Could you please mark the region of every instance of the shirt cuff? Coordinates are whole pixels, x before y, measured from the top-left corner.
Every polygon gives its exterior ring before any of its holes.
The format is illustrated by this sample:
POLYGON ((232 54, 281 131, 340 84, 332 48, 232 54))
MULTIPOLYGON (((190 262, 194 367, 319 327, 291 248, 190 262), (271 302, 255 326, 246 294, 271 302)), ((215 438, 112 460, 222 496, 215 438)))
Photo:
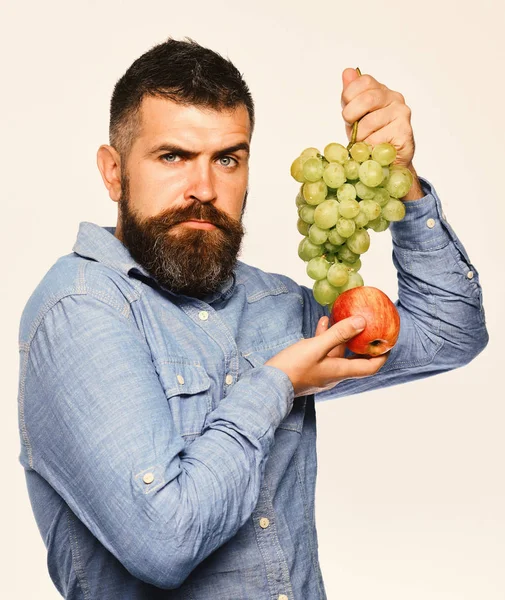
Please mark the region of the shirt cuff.
POLYGON ((419 178, 425 195, 420 199, 405 202, 406 214, 402 221, 391 222, 390 229, 394 244, 404 249, 424 251, 440 249, 447 245, 451 240, 457 243, 457 239, 452 229, 448 224, 445 219, 440 200, 433 186, 425 179, 419 178))

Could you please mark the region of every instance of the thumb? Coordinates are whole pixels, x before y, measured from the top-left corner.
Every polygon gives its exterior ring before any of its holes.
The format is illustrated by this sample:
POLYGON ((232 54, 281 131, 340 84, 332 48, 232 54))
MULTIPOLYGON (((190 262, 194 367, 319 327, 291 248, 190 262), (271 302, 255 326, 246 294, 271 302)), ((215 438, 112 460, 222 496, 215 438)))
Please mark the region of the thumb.
POLYGON ((332 326, 326 331, 315 338, 319 341, 321 354, 325 356, 335 347, 345 343, 365 329, 366 321, 363 316, 353 316, 342 320, 332 326))
POLYGON ((354 68, 347 68, 343 71, 342 76, 342 80, 344 90, 352 81, 353 81, 359 77, 358 73, 357 72, 354 68))

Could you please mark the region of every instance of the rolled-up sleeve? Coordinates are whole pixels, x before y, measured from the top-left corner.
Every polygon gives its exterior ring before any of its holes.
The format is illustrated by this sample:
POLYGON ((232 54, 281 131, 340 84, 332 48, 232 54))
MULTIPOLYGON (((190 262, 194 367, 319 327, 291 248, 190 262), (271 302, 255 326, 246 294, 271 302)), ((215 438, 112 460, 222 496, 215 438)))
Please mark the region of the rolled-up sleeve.
MULTIPOLYGON (((377 374, 363 379, 352 379, 341 382, 332 389, 316 395, 316 400, 320 401, 402 383, 433 375, 466 365, 484 349, 488 340, 479 274, 458 237, 445 218, 439 197, 429 181, 420 179, 426 196, 418 200, 406 202, 406 216, 402 221, 391 223, 390 228, 393 244, 393 260, 398 276, 398 299, 396 303, 401 319, 400 336, 386 363, 377 374)), ((305 297, 313 332, 318 318, 329 311, 317 306, 310 291, 305 288, 305 297)))
POLYGON ((22 420, 25 444, 29 448, 30 466, 44 477, 95 536, 135 577, 162 588, 177 588, 202 560, 233 536, 249 517, 257 501, 266 460, 274 440, 275 429, 290 411, 293 401, 293 387, 287 376, 275 367, 263 366, 246 373, 208 416, 203 434, 187 447, 175 427, 148 346, 134 323, 115 308, 100 299, 86 295, 71 295, 60 300, 48 311, 28 347, 24 348, 25 366, 22 384, 22 420))

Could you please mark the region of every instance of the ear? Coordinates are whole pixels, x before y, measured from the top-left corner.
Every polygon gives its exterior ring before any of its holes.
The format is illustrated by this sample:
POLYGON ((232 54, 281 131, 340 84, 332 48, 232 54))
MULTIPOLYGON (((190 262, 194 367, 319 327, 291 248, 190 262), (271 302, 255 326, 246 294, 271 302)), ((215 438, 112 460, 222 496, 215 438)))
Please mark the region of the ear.
POLYGON ((119 155, 115 148, 109 145, 101 145, 97 152, 97 165, 104 183, 109 192, 109 196, 113 201, 118 202, 121 197, 121 160, 119 155))

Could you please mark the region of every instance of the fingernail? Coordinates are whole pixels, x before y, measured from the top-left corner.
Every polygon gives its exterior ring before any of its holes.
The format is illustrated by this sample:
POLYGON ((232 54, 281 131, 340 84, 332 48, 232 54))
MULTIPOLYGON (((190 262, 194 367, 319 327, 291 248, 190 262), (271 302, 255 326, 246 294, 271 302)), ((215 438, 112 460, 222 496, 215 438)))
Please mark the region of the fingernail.
POLYGON ((352 318, 352 325, 357 329, 361 330, 365 328, 366 324, 366 320, 361 316, 357 316, 352 318))

